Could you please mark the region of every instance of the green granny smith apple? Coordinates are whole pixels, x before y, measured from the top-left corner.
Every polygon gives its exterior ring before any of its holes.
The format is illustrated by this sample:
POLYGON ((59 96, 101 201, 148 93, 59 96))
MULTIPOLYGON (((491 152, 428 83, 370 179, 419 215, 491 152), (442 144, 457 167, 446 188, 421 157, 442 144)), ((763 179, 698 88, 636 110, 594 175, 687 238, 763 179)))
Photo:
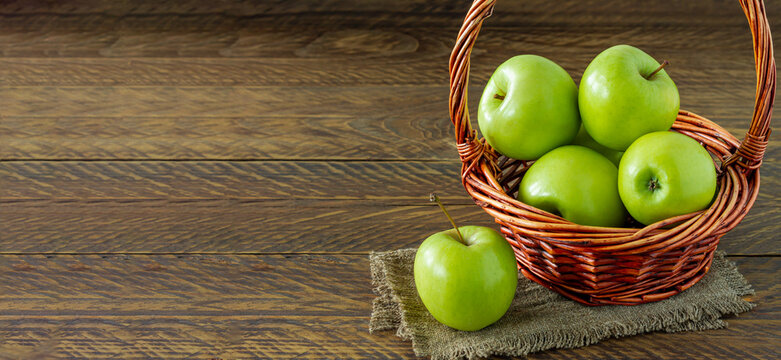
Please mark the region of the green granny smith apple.
POLYGON ((662 131, 647 134, 636 140, 626 151, 619 166, 618 189, 624 204, 631 215, 641 223, 648 225, 667 218, 704 209, 711 203, 717 189, 717 177, 714 164, 710 155, 696 140, 676 132, 662 131))
POLYGON ((626 212, 619 196, 617 185, 617 168, 612 162, 592 149, 576 145, 568 145, 553 150, 540 158, 528 170, 521 181, 518 198, 523 202, 554 214, 559 214, 564 218, 577 224, 610 227, 622 226, 626 218, 626 212))
POLYGON ((446 325, 459 330, 472 331, 481 329, 495 322, 503 316, 508 309, 513 299, 517 284, 517 266, 513 251, 502 235, 493 229, 477 226, 460 226, 459 230, 463 236, 464 243, 460 242, 454 229, 433 234, 424 241, 417 252, 414 265, 414 279, 419 294, 425 306, 435 319, 446 325))
POLYGON ((604 156, 618 167, 621 158, 624 152, 614 150, 604 146, 598 143, 594 140, 590 136, 583 126, 581 127, 572 143, 574 145, 579 145, 584 146, 596 151, 604 156))
POLYGON ((481 329, 499 320, 509 308, 514 297, 518 278, 516 260, 511 247, 500 233, 490 228, 478 226, 463 226, 430 235, 421 245, 416 254, 414 265, 414 279, 417 290, 424 305, 437 321, 458 330, 472 331, 481 329))
POLYGON ((479 128, 489 144, 500 153, 511 158, 526 160, 536 159, 556 147, 570 143, 577 133, 580 123, 577 101, 577 88, 573 80, 563 68, 546 58, 534 55, 521 55, 509 59, 498 67, 486 85, 478 107, 478 118, 479 128))
POLYGON ((650 132, 669 130, 677 116, 680 103, 677 87, 662 67, 653 58, 641 50, 628 45, 617 45, 605 50, 593 59, 584 72, 580 85, 578 98, 580 113, 584 126, 591 137, 599 143, 614 150, 623 151, 639 137, 650 132))

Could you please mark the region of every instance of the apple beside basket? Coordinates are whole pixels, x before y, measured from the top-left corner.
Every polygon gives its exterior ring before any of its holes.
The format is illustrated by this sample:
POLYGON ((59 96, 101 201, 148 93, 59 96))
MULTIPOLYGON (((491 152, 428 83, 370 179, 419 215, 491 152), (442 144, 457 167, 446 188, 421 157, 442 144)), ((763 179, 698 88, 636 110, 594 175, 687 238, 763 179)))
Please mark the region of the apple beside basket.
POLYGON ((722 163, 716 164, 719 175, 719 191, 711 206, 705 210, 672 218, 641 228, 607 228, 578 225, 516 200, 517 186, 530 163, 500 156, 472 129, 467 108, 467 88, 471 51, 483 22, 493 12, 495 0, 474 0, 462 26, 450 58, 450 116, 454 125, 458 152, 462 161, 462 183, 478 205, 495 218, 508 242, 513 247, 520 271, 528 278, 569 298, 587 305, 633 305, 661 300, 685 290, 701 279, 709 271, 719 239, 743 219, 756 200, 760 183, 759 169, 768 140, 776 83, 776 72, 772 39, 762 0, 739 0, 751 28, 757 77, 757 88, 751 125, 742 142, 721 127, 701 116, 681 110, 671 129, 697 140, 722 163))

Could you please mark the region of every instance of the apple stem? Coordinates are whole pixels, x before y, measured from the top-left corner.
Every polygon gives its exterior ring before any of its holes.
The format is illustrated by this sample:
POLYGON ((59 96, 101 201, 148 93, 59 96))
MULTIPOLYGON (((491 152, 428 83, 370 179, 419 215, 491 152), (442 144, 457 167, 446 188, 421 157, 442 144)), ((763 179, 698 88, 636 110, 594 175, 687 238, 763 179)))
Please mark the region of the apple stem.
POLYGON ((505 96, 498 94, 494 94, 493 97, 494 99, 503 100, 505 99, 505 96))
POLYGON ((431 193, 430 196, 430 201, 435 202, 436 202, 441 209, 444 213, 456 231, 458 236, 458 239, 462 244, 467 245, 458 227, 457 227, 455 222, 449 213, 441 202, 437 194, 435 193, 431 193))
POLYGON ((665 60, 664 60, 660 66, 655 70, 651 73, 648 75, 644 77, 648 80, 649 80, 657 73, 662 70, 665 66, 669 65, 669 61, 665 60))

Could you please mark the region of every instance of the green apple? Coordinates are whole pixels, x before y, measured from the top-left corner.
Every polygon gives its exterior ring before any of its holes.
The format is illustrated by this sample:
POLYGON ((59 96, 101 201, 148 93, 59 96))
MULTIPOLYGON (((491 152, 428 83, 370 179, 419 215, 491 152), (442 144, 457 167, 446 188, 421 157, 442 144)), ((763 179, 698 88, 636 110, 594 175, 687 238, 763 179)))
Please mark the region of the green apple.
POLYGON ((529 168, 521 181, 518 196, 522 202, 562 217, 577 224, 610 227, 622 226, 626 219, 626 212, 619 196, 617 186, 617 168, 612 162, 592 149, 576 145, 568 145, 556 149, 544 155, 529 168))
POLYGON ((596 151, 604 156, 618 167, 621 158, 624 152, 614 150, 604 146, 598 143, 594 140, 590 136, 583 126, 581 127, 572 143, 572 144, 584 146, 596 151))
POLYGON ((546 58, 534 55, 520 55, 509 59, 498 67, 486 85, 478 107, 478 122, 480 130, 490 145, 500 153, 511 158, 526 160, 536 159, 556 147, 569 144, 575 136, 580 125, 580 117, 577 104, 577 88, 573 80, 563 68, 546 58))
POLYGON ((431 235, 422 243, 417 252, 414 264, 414 278, 418 293, 425 306, 435 319, 446 325, 459 330, 472 331, 481 329, 500 319, 508 309, 514 297, 518 278, 516 261, 512 249, 501 234, 490 228, 478 226, 463 226, 458 228, 463 238, 463 242, 459 241, 459 236, 454 228, 431 235))
POLYGON ((648 133, 636 140, 627 150, 623 156, 619 168, 618 187, 621 198, 629 213, 639 222, 648 225, 675 216, 689 213, 704 209, 711 203, 717 188, 717 177, 714 163, 709 153, 695 140, 679 133, 668 131, 648 133))
POLYGON ((677 116, 680 103, 679 94, 676 86, 664 69, 654 72, 661 67, 656 60, 641 50, 628 45, 618 45, 605 50, 593 59, 584 72, 580 85, 578 99, 581 117, 588 134, 597 142, 609 148, 620 151, 625 151, 633 141, 646 133, 669 130, 677 116))

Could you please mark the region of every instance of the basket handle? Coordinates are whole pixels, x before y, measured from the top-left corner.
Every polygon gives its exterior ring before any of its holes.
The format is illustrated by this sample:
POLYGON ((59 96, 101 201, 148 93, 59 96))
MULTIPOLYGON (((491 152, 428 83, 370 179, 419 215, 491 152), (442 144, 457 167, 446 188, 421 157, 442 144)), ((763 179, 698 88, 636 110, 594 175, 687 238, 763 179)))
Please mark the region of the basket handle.
POLYGON ((770 130, 770 125, 776 87, 776 68, 772 38, 763 0, 739 0, 747 18, 752 33, 755 65, 757 76, 756 92, 752 120, 749 129, 739 147, 724 163, 722 167, 735 164, 746 169, 759 169, 767 146, 770 130))
MULTIPOLYGON (((776 87, 776 70, 771 33, 767 19, 763 0, 739 0, 751 28, 757 77, 756 97, 754 105, 754 110, 749 130, 738 149, 724 161, 723 166, 735 164, 746 169, 757 169, 761 164, 764 153, 767 146, 776 87)), ((471 126, 467 105, 467 89, 470 66, 471 51, 484 20, 492 14, 496 0, 474 0, 467 14, 460 30, 449 61, 450 84, 449 104, 451 120, 455 128, 456 145, 465 169, 471 168, 474 164, 485 152, 485 145, 476 138, 476 133, 471 126)))

